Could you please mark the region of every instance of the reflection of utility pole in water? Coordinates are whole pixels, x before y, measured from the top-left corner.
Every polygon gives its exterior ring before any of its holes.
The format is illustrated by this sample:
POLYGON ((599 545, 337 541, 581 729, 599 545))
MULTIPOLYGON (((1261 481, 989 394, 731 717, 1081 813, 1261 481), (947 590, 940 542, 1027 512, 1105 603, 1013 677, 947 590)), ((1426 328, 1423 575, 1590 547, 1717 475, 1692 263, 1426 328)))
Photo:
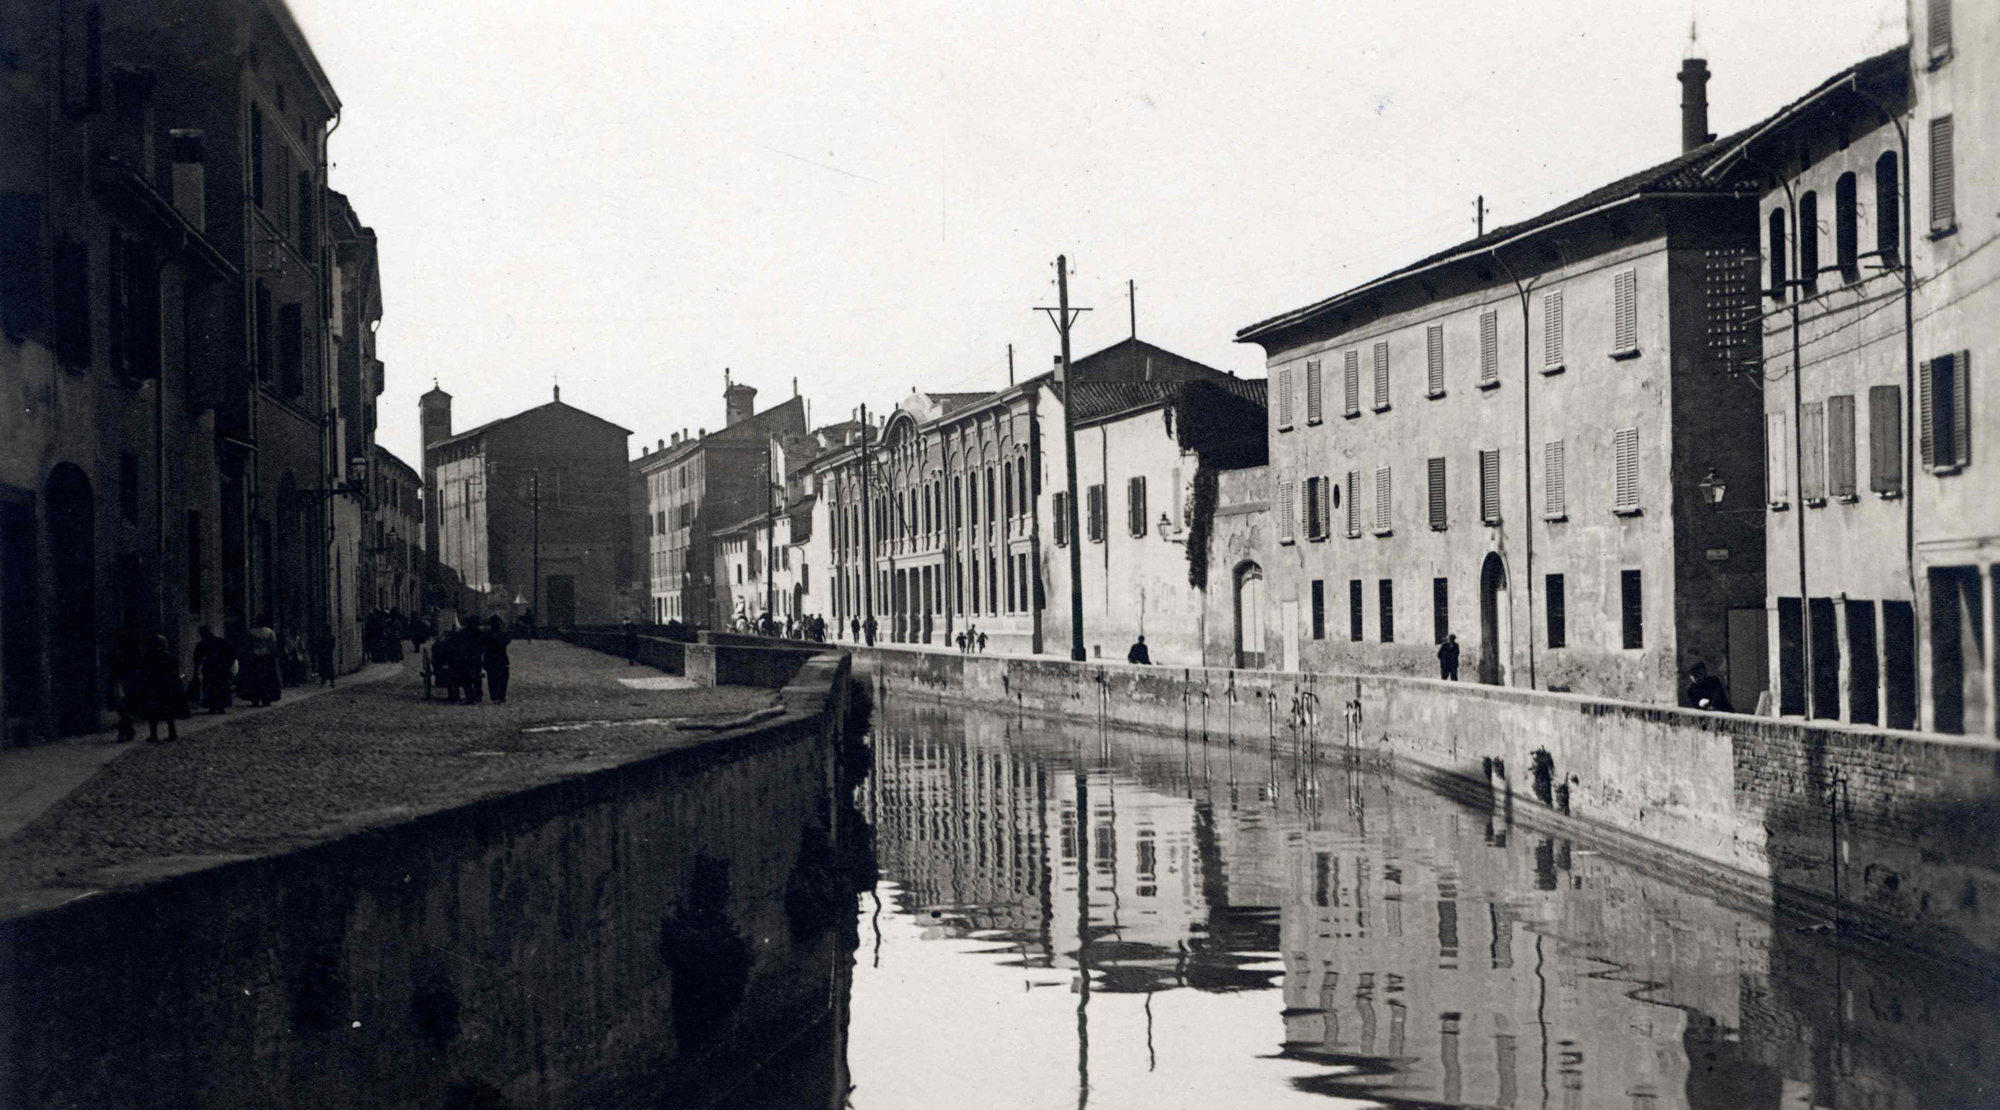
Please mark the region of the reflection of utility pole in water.
POLYGON ((1079 759, 1075 769, 1075 826, 1077 830, 1078 946, 1076 955, 1079 1000, 1077 1005, 1078 1071, 1078 1110, 1087 1106, 1089 1092, 1088 1069, 1088 1023, 1087 1010, 1091 987, 1087 953, 1089 942, 1090 918, 1089 882, 1091 850, 1087 772, 1079 759))

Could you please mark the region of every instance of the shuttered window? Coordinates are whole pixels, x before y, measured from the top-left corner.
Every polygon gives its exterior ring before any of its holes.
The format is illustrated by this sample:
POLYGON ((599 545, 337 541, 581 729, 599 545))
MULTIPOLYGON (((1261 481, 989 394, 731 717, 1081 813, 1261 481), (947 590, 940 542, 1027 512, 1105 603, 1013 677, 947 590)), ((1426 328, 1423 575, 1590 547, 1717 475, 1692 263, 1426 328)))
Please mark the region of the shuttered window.
POLYGON ((1387 466, 1378 466, 1375 472, 1375 529, 1378 534, 1387 534, 1391 528, 1390 516, 1391 502, 1391 468, 1387 466))
POLYGON ((1855 399, 1851 394, 1828 397, 1826 422, 1829 495, 1848 501, 1853 500, 1856 494, 1855 419, 1855 399))
POLYGON ((1320 511, 1319 489, 1322 481, 1319 477, 1309 477, 1305 480, 1302 501, 1302 509, 1306 522, 1306 539, 1311 540, 1318 540, 1322 538, 1322 531, 1324 524, 1320 511))
POLYGON ((1449 592, 1448 578, 1435 577, 1433 584, 1434 643, 1443 644, 1450 633, 1449 592))
POLYGON ((1482 450, 1479 454, 1480 492, 1480 510, 1482 522, 1491 525, 1500 523, 1499 452, 1482 450))
POLYGON ((1545 605, 1547 624, 1547 646, 1552 649, 1564 647, 1566 643, 1566 603, 1564 574, 1550 574, 1545 576, 1545 605))
POLYGON ((1931 217, 1932 231, 1944 231, 1956 227, 1953 142, 1953 119, 1950 115, 1932 119, 1930 127, 1931 217))
POLYGON ((1373 350, 1374 376, 1374 410, 1380 412, 1390 408, 1389 391, 1389 347, 1387 341, 1375 343, 1373 350))
POLYGON ((1279 371, 1277 383, 1276 412, 1279 431, 1289 430, 1293 424, 1292 371, 1288 368, 1279 371))
POLYGON ((1360 526, 1358 512, 1360 502, 1357 472, 1347 472, 1346 480, 1345 510, 1347 535, 1351 538, 1360 536, 1360 526))
MULTIPOLYGON (((1052 497, 1052 516, 1055 533, 1055 541, 1058 546, 1067 546, 1069 538, 1069 506, 1066 492, 1055 492, 1052 497)), ((974 498, 972 503, 976 506, 978 499, 974 498)))
POLYGON ((1927 0, 1927 39, 1930 58, 1941 59, 1949 54, 1952 47, 1951 0, 1927 0))
POLYGON ((1900 264, 1900 204, 1901 186, 1897 152, 1891 149, 1878 157, 1875 166, 1875 204, 1876 250, 1880 253, 1880 264, 1892 268, 1900 264))
POLYGON ((1860 279, 1857 177, 1852 171, 1840 175, 1836 182, 1834 228, 1836 251, 1836 263, 1845 281, 1852 282, 1860 279))
POLYGON ((1800 477, 1800 498, 1809 506, 1823 505, 1827 496, 1824 445, 1825 416, 1823 402, 1807 402, 1800 407, 1801 472, 1800 477))
POLYGON ((1968 352, 1944 355, 1919 365, 1919 443, 1921 456, 1927 470, 1950 472, 1969 463, 1969 407, 1966 403, 1968 380, 1968 352))
POLYGON ((1643 649, 1643 600, 1641 570, 1621 570, 1622 646, 1627 649, 1643 649))
POLYGON ((1899 386, 1871 386, 1869 394, 1869 431, 1871 491, 1890 496, 1900 495, 1903 487, 1903 415, 1899 386))
POLYGON ((1544 373, 1562 370, 1564 362, 1563 348, 1564 344, 1563 295, 1562 291, 1549 291, 1543 297, 1544 319, 1544 373))
POLYGON ((1427 360, 1427 396, 1435 398, 1443 395, 1445 390, 1444 330, 1442 325, 1432 325, 1427 330, 1426 338, 1427 360))
POLYGON ((1480 318, 1480 385, 1485 386, 1496 386, 1499 381, 1499 366, 1497 320, 1497 310, 1483 313, 1480 318))
POLYGON ((1432 530, 1443 531, 1447 526, 1446 485, 1445 458, 1435 456, 1427 461, 1427 503, 1429 524, 1432 530))
POLYGON ((1636 269, 1619 272, 1614 279, 1614 355, 1635 352, 1638 348, 1636 292, 1637 282, 1636 269))
POLYGON ((1333 483, 1330 476, 1322 476, 1319 480, 1319 484, 1317 501, 1319 508, 1320 533, 1318 538, 1325 539, 1331 535, 1333 500, 1333 483))
POLYGON ((1322 419, 1322 368, 1320 359, 1308 360, 1306 369, 1307 379, 1306 395, 1307 401, 1307 419, 1309 424, 1319 424, 1322 419))
POLYGON ((1565 520, 1567 515, 1565 459, 1565 444, 1563 440, 1554 440, 1545 442, 1544 455, 1544 468, 1545 498, 1544 511, 1545 519, 1552 521, 1565 520))
POLYGON ((1143 475, 1128 479, 1128 528, 1132 536, 1144 536, 1147 531, 1147 492, 1146 479, 1143 475))
POLYGON ((1817 193, 1809 190, 1799 196, 1797 208, 1798 218, 1796 231, 1799 268, 1798 281, 1805 295, 1809 297, 1816 295, 1818 291, 1820 222, 1817 213, 1817 193))
POLYGON ((1350 642, 1360 642, 1364 635, 1364 621, 1363 582, 1359 579, 1351 579, 1349 583, 1349 618, 1350 642))
POLYGON ((1288 544, 1295 541, 1295 514, 1294 483, 1281 480, 1278 485, 1276 500, 1279 514, 1279 542, 1288 544))
POLYGON ((1636 429, 1620 429, 1614 433, 1614 448, 1616 471, 1616 500, 1615 511, 1625 513, 1636 512, 1639 508, 1639 498, 1637 469, 1638 461, 1638 438, 1636 429))
POLYGON ((1344 414, 1348 416, 1359 415, 1359 374, 1358 351, 1347 351, 1344 357, 1344 414))
POLYGON ((1771 412, 1766 415, 1766 444, 1767 504, 1774 509, 1788 508, 1792 496, 1790 481, 1792 462, 1790 448, 1789 421, 1785 412, 1771 412))
POLYGON ((1102 542, 1106 537, 1106 493, 1104 484, 1094 484, 1087 488, 1087 526, 1089 530, 1089 540, 1093 542, 1102 542))

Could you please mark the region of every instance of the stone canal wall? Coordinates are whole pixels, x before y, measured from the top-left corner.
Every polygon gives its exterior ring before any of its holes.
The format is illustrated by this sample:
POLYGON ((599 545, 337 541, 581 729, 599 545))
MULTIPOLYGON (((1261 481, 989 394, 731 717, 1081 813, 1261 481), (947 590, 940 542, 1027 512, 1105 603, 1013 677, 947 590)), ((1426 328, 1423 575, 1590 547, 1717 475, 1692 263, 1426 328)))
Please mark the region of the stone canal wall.
POLYGON ((12 1107, 540 1107, 725 1103, 730 1084, 840 1016, 853 941, 852 888, 835 846, 852 809, 839 795, 838 731, 847 702, 848 659, 828 653, 809 661, 782 693, 783 715, 670 752, 287 853, 220 863, 156 882, 111 890, 0 924, 8 988, 0 993, 0 1105, 12 1107))
POLYGON ((855 649, 856 670, 895 692, 1014 707, 1018 712, 1066 715, 1226 744, 1314 746, 1394 759, 1401 769, 1449 790, 1490 788, 1509 796, 1521 820, 1606 841, 1702 884, 1748 897, 1777 896, 1788 908, 1819 918, 1839 917, 1861 932, 1992 971, 2000 968, 2000 744, 1987 740, 1691 711, 1571 695, 1403 677, 1135 666, 877 647, 855 649), (1358 707, 1359 728, 1349 732, 1350 706, 1358 707))

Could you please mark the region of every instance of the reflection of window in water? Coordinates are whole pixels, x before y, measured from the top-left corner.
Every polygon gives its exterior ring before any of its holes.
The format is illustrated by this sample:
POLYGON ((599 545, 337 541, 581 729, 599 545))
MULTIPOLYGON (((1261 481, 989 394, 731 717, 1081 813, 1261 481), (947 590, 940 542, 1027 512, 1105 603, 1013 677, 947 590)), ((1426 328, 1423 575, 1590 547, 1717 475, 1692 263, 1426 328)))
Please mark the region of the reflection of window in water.
POLYGON ((1101 872, 1109 872, 1113 870, 1116 862, 1115 826, 1108 821, 1094 826, 1093 833, 1093 868, 1101 872))
POLYGON ((1143 828, 1138 831, 1136 846, 1136 871, 1141 884, 1137 888, 1137 895, 1141 897, 1154 897, 1157 893, 1157 887, 1154 883, 1157 871, 1157 851, 1154 829, 1143 828))

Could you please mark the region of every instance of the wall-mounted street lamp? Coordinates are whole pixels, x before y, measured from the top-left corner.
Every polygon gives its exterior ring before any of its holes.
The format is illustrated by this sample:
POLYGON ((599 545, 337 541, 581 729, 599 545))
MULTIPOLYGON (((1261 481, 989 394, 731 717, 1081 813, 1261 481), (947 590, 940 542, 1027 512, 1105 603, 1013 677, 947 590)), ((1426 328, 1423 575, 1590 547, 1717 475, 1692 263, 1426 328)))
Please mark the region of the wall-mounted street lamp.
POLYGON ((1717 515, 1728 514, 1749 515, 1756 526, 1760 530, 1764 527, 1766 507, 1761 505, 1748 508, 1726 509, 1720 507, 1726 496, 1728 485, 1715 468, 1710 467, 1697 485, 1703 500, 1717 515))

